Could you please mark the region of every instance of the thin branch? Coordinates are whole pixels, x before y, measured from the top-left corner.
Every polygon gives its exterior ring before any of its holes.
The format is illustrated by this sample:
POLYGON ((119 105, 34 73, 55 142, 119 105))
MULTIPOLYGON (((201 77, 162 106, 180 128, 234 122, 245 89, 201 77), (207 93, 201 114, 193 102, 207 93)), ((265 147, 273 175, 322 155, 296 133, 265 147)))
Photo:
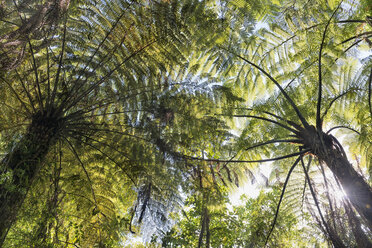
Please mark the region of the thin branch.
POLYGON ((290 97, 281 86, 278 81, 274 79, 271 75, 262 68, 249 60, 234 52, 230 51, 227 49, 222 47, 222 49, 223 49, 233 54, 244 61, 257 69, 261 72, 273 82, 284 96, 290 104, 295 111, 297 115, 306 129, 309 125, 301 113, 298 108, 290 97))
MULTIPOLYGON (((79 116, 79 118, 75 118, 73 119, 67 118, 70 120, 76 120, 74 121, 81 119, 89 118, 94 117, 107 116, 112 115, 116 115, 128 113, 139 112, 148 112, 152 113, 148 110, 142 109, 136 109, 132 110, 120 111, 97 114, 85 115, 79 116)), ((87 114, 91 112, 91 111, 88 112, 84 111, 85 113, 83 114, 87 114)), ((81 114, 80 112, 79 114, 81 114)))
POLYGON ((291 121, 286 119, 271 112, 266 111, 262 110, 256 110, 252 108, 234 108, 237 109, 241 109, 253 111, 261 112, 269 115, 274 117, 278 119, 286 122, 293 127, 299 130, 301 129, 301 126, 291 121))
POLYGON ((316 59, 304 68, 298 73, 297 74, 285 87, 284 90, 285 90, 298 78, 299 78, 300 75, 314 64, 319 60, 316 59))
POLYGON ((372 101, 371 97, 372 91, 372 68, 371 66, 371 71, 368 82, 368 100, 369 108, 370 116, 372 119, 372 101))
POLYGON ((82 167, 85 174, 88 180, 91 190, 95 205, 95 207, 99 206, 97 204, 96 196, 94 191, 92 182, 88 173, 86 169, 77 152, 72 144, 67 138, 63 137, 65 141, 69 144, 70 149, 73 153, 79 162, 82 167))
MULTIPOLYGON (((112 33, 118 24, 121 19, 126 13, 126 11, 123 11, 122 13, 116 20, 110 29, 106 34, 105 36, 100 42, 91 56, 85 65, 82 71, 82 73, 80 73, 78 77, 75 81, 74 86, 73 84, 72 90, 72 92, 77 84, 78 86, 78 82, 88 67, 99 50, 107 39, 112 33)), ((74 67, 77 68, 79 68, 79 63, 78 65, 74 67)))
MULTIPOLYGON (((122 38, 120 42, 117 44, 108 52, 101 58, 99 63, 94 66, 93 66, 92 70, 94 71, 107 61, 106 58, 110 59, 112 54, 116 51, 117 48, 122 46, 123 45, 129 31, 134 24, 133 22, 132 24, 125 33, 122 38)), ((85 80, 80 83, 78 82, 82 75, 81 73, 78 78, 78 79, 74 80, 74 84, 71 89, 70 92, 77 92, 81 89, 91 76, 95 75, 95 73, 94 73, 90 75, 88 75, 85 79, 85 80)), ((109 32, 104 38, 99 45, 94 53, 91 57, 89 61, 86 65, 82 72, 84 72, 93 58, 93 56, 97 53, 99 49, 103 44, 103 43, 111 33, 118 23, 122 16, 117 20, 117 21, 109 32)), ((73 101, 73 96, 75 96, 75 94, 71 94, 66 98, 61 105, 61 107, 64 107, 64 104, 69 101, 73 101)), ((124 10, 123 14, 123 16, 125 12, 124 10)))
POLYGON ((150 182, 147 187, 147 192, 146 190, 145 195, 146 193, 144 201, 142 205, 140 215, 138 219, 138 223, 141 224, 145 213, 145 211, 148 206, 149 201, 151 197, 152 187, 152 183, 150 182))
POLYGON ((137 205, 136 205, 133 212, 132 212, 130 221, 129 222, 129 231, 133 234, 137 233, 132 230, 132 224, 135 213, 136 213, 137 205))
MULTIPOLYGON (((134 160, 132 160, 126 155, 125 155, 123 151, 121 151, 113 145, 111 145, 105 142, 101 141, 98 140, 87 136, 83 134, 78 133, 79 135, 88 139, 94 142, 96 142, 102 145, 107 146, 114 150, 127 159, 127 162, 131 162, 134 160)), ((90 143, 85 142, 88 144, 90 143)), ((79 141, 81 141, 80 139, 79 141)))
POLYGON ((27 111, 26 113, 20 110, 15 108, 4 102, 0 103, 0 104, 12 110, 15 115, 20 115, 24 117, 28 117, 27 115, 27 111))
POLYGON ((4 81, 8 86, 16 97, 17 99, 25 109, 30 116, 31 114, 31 113, 27 106, 26 105, 22 100, 20 96, 19 96, 17 92, 7 80, 1 76, 0 75, 0 79, 4 81))
MULTIPOLYGON (((353 47, 360 43, 362 40, 359 40, 355 42, 346 49, 343 51, 343 55, 344 54, 348 51, 353 47)), ((337 61, 338 57, 337 59, 334 61, 337 61)))
MULTIPOLYGON (((302 210, 303 208, 305 198, 305 194, 307 182, 306 177, 305 179, 304 186, 302 196, 302 210)), ((312 156, 308 156, 309 158, 306 170, 308 173, 309 171, 312 160, 312 156)))
POLYGON ((338 100, 340 98, 351 92, 353 92, 351 91, 355 89, 348 89, 350 90, 346 91, 343 93, 334 98, 329 104, 327 108, 323 114, 321 118, 322 121, 326 115, 334 102, 338 100))
POLYGON ((17 75, 21 83, 21 85, 24 90, 26 95, 29 100, 31 106, 34 112, 36 112, 36 109, 34 105, 32 97, 30 93, 26 88, 25 84, 20 75, 18 71, 18 69, 15 69, 17 75))
POLYGON ((68 195, 72 195, 75 196, 80 197, 88 201, 89 203, 94 204, 95 204, 94 201, 93 201, 87 197, 87 196, 76 193, 68 192, 64 191, 64 193, 68 195))
MULTIPOLYGON (((115 130, 99 128, 95 128, 89 127, 89 130, 94 131, 102 132, 115 133, 131 137, 145 141, 151 143, 150 140, 144 139, 146 138, 141 137, 125 132, 123 132, 115 130)), ((80 124, 72 125, 71 124, 65 127, 68 128, 71 126, 75 126, 75 127, 70 129, 71 131, 75 131, 77 125, 78 127, 79 125, 80 124)), ((92 124, 94 123, 90 123, 88 124, 92 124)), ((82 128, 84 129, 83 125, 82 128)), ((68 130, 67 128, 66 130, 68 130)))
POLYGON ((68 245, 73 245, 77 248, 79 248, 81 247, 77 245, 77 244, 66 241, 65 241, 58 239, 58 241, 62 242, 68 245))
POLYGON ((211 162, 230 163, 255 163, 268 162, 280 160, 304 154, 310 151, 312 149, 305 149, 305 150, 287 155, 275 158, 270 159, 254 160, 228 160, 210 159, 204 159, 202 158, 189 156, 185 155, 181 155, 182 157, 186 159, 190 159, 194 160, 211 162))
POLYGON ((152 45, 158 41, 155 39, 154 39, 144 46, 134 52, 127 57, 120 63, 118 64, 111 70, 99 80, 86 90, 87 91, 82 92, 82 94, 78 95, 76 99, 73 101, 72 101, 70 105, 66 106, 65 111, 67 111, 76 104, 82 99, 86 96, 90 94, 89 93, 97 87, 98 87, 103 83, 104 83, 107 78, 109 77, 117 70, 132 58, 134 57, 144 50, 152 45))
POLYGON ((58 67, 56 74, 56 77, 52 93, 52 95, 48 104, 52 105, 54 102, 58 86, 59 79, 61 70, 62 69, 63 59, 66 43, 66 38, 67 20, 67 16, 65 19, 63 36, 62 41, 62 46, 59 58, 58 67))
MULTIPOLYGON (((129 174, 122 166, 107 154, 97 147, 87 142, 83 141, 82 142, 84 143, 101 153, 101 154, 107 158, 111 161, 122 170, 125 174, 132 182, 135 186, 137 185, 133 178, 129 174)), ((82 136, 92 140, 94 140, 86 136, 82 136)), ((82 141, 77 138, 75 138, 76 140, 80 141, 82 141)), ((125 155, 120 152, 120 154, 126 157, 125 155)), ((95 140, 94 141, 101 143, 99 141, 95 140)), ((111 146, 110 146, 111 148, 113 147, 111 146)))
POLYGON ((329 193, 330 191, 330 190, 324 168, 321 162, 318 163, 318 164, 321 170, 321 171, 323 178, 324 184, 326 188, 326 193, 325 191, 329 204, 331 216, 331 220, 333 220, 333 228, 336 228, 335 222, 335 218, 336 219, 334 214, 335 214, 331 198, 329 193))
MULTIPOLYGON (((36 112, 33 103, 32 98, 27 89, 26 88, 21 76, 20 75, 16 67, 15 69, 15 73, 16 71, 17 76, 21 83, 21 85, 26 94, 28 99, 29 99, 30 104, 34 112, 36 112)), ((1 50, 5 56, 9 59, 10 59, 7 53, 4 49, 0 47, 1 50)), ((6 81, 3 77, 0 77, 0 79, 2 79, 4 81, 12 88, 11 84, 7 82, 6 81)), ((24 106, 29 114, 31 113, 25 105, 24 106)), ((12 90, 14 92, 15 92, 13 88, 12 90)))
MULTIPOLYGON (((122 38, 121 41, 112 48, 111 51, 107 52, 100 60, 102 60, 91 69, 94 71, 107 61, 106 58, 108 58, 110 59, 112 54, 116 51, 117 48, 122 46, 124 43, 128 33, 134 24, 133 22, 132 24, 125 33, 122 38)), ((95 75, 94 73, 91 75, 86 77, 85 80, 78 84, 78 82, 79 78, 80 80, 81 74, 79 76, 77 80, 75 80, 75 83, 70 91, 71 92, 77 92, 81 89, 91 76, 95 75), (76 86, 79 88, 75 89, 75 87, 76 86)), ((73 101, 73 96, 75 96, 74 94, 70 94, 70 97, 66 98, 62 104, 60 105, 64 108, 64 104, 70 100, 73 101)), ((101 45, 106 38, 107 37, 105 37, 101 44, 99 46, 101 45)), ((86 65, 86 66, 84 69, 85 72, 85 69, 88 65, 86 65)), ((91 57, 92 59, 94 58, 92 57, 91 57)), ((97 49, 96 52, 98 51, 97 49)))
MULTIPOLYGON (((83 115, 91 112, 97 109, 104 108, 102 107, 107 107, 110 105, 115 103, 116 102, 111 99, 113 98, 106 98, 99 101, 95 101, 97 102, 90 108, 82 110, 81 109, 71 113, 67 115, 69 116, 64 117, 66 121, 67 120, 76 120, 88 117, 86 116, 81 116, 83 115), (106 102, 104 102, 108 100, 110 101, 106 102)), ((115 101, 125 100, 130 98, 131 97, 135 97, 141 94, 144 94, 152 91, 154 90, 147 90, 149 91, 145 91, 137 92, 137 93, 125 96, 121 96, 119 95, 117 100, 115 101)), ((142 87, 145 88, 147 87, 142 87)))
POLYGON ((43 112, 44 107, 43 106, 42 100, 42 96, 40 88, 40 83, 38 75, 38 71, 37 69, 35 55, 33 51, 32 45, 30 40, 27 36, 28 40, 28 42, 32 59, 33 70, 35 75, 35 82, 37 90, 36 92, 36 96, 38 100, 41 109, 43 112))
POLYGON ((367 32, 361 33, 355 36, 349 38, 341 42, 340 44, 343 44, 348 42, 352 40, 360 37, 365 35, 368 36, 372 34, 372 31, 367 32))
POLYGON ((338 23, 366 23, 366 21, 365 20, 361 20, 355 19, 357 20, 342 20, 336 22, 338 23))
POLYGON ((275 214, 273 222, 271 226, 271 228, 266 238, 265 244, 264 246, 265 248, 268 243, 270 236, 274 229, 279 212, 280 206, 284 196, 286 188, 290 178, 291 174, 296 166, 299 162, 301 158, 301 155, 300 158, 299 156, 291 167, 289 171, 285 180, 281 194, 279 200, 275 214))
POLYGON ((340 1, 340 3, 333 13, 332 14, 327 23, 324 30, 322 39, 319 52, 318 67, 318 92, 317 110, 316 115, 316 128, 319 130, 321 130, 322 126, 322 122, 320 114, 321 108, 322 88, 322 67, 321 62, 322 54, 324 43, 325 40, 328 27, 333 17, 336 13, 340 6, 343 1, 340 1))
POLYGON ((269 122, 270 122, 277 125, 282 127, 296 134, 300 133, 295 129, 289 127, 283 124, 278 122, 271 119, 265 118, 265 117, 250 115, 231 115, 234 117, 242 117, 253 118, 263 120, 269 122))
POLYGON ((361 135, 361 133, 354 129, 353 128, 341 125, 339 126, 337 126, 333 127, 326 132, 326 134, 328 134, 332 131, 336 129, 342 128, 351 130, 352 131, 358 134, 359 135, 361 135))
POLYGON ((46 52, 47 66, 47 95, 46 99, 45 104, 48 104, 50 99, 51 84, 50 81, 50 70, 49 53, 49 47, 47 44, 46 48, 46 52))
POLYGON ((338 245, 335 247, 345 247, 340 240, 334 237, 333 232, 328 225, 324 218, 320 208, 319 203, 316 196, 315 192, 311 183, 311 180, 307 171, 306 170, 302 157, 301 155, 301 164, 305 174, 306 178, 306 179, 308 182, 309 188, 316 206, 320 217, 322 222, 322 223, 326 229, 327 233, 330 237, 333 243, 337 243, 334 245, 338 245))
POLYGON ((303 141, 299 139, 291 139, 287 140, 283 139, 284 140, 278 139, 273 139, 265 142, 259 143, 247 148, 245 148, 245 151, 252 149, 269 144, 278 143, 291 143, 302 144, 303 141))

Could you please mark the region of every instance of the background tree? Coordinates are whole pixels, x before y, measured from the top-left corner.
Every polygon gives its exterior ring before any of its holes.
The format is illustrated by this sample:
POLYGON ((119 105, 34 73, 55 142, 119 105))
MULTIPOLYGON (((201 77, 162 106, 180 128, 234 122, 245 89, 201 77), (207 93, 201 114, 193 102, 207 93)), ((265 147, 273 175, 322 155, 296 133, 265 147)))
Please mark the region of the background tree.
MULTIPOLYGON (((218 204, 209 206, 210 247, 263 247, 272 222, 272 216, 275 215, 277 203, 276 200, 280 195, 281 191, 279 187, 275 187, 267 192, 261 191, 257 198, 251 198, 244 195, 240 198, 244 204, 236 206, 231 206, 227 196, 226 191, 218 197, 218 204)), ((307 226, 300 223, 299 219, 294 212, 292 208, 288 206, 281 212, 277 222, 277 227, 281 231, 275 233, 269 243, 269 247, 304 247, 310 243, 318 247, 326 245, 320 241, 321 233, 308 230, 307 226)), ((201 207, 202 200, 192 196, 187 201, 186 207, 188 211, 183 213, 182 219, 163 240, 163 247, 197 247, 198 242, 198 238, 201 232, 200 221, 203 215, 201 207)), ((310 220, 309 215, 303 218, 310 220)))
MULTIPOLYGON (((17 59, 18 66, 4 67, 1 73, 2 115, 1 134, 3 157, 1 162, 0 209, 0 222, 1 244, 7 235, 6 245, 31 246, 80 245, 86 247, 97 245, 101 247, 119 245, 121 226, 133 232, 133 217, 129 210, 138 194, 138 225, 148 206, 156 206, 156 197, 162 197, 162 202, 171 201, 175 196, 166 192, 177 191, 182 174, 174 153, 169 148, 175 140, 181 148, 185 133, 176 133, 178 126, 169 128, 184 118, 193 117, 197 110, 191 103, 211 102, 210 98, 204 95, 214 89, 207 85, 200 85, 198 80, 188 80, 189 73, 177 68, 184 68, 187 55, 197 43, 197 37, 208 32, 216 35, 223 26, 214 13, 208 10, 207 2, 190 1, 169 3, 164 1, 143 3, 129 1, 92 2, 86 1, 70 5, 58 22, 48 23, 48 16, 38 15, 42 20, 32 31, 47 30, 34 37, 34 32, 20 32, 25 19, 18 2, 6 3, 4 10, 14 14, 1 17, 5 24, 4 37, 15 30, 27 39, 22 59, 17 59), (164 175, 179 183, 172 186, 159 181, 164 175), (190 107, 190 112, 183 115, 182 107, 190 107), (17 217, 19 223, 7 233, 17 217), (140 194, 144 184, 148 187, 144 194, 140 194), (181 109, 173 109, 175 102, 181 109)), ((205 120, 192 119, 183 126, 198 125, 205 120)), ((13 61, 11 52, 5 49, 3 53, 13 61)), ((39 11, 39 5, 30 5, 32 10, 39 11)))
MULTIPOLYGON (((361 60, 351 54, 370 44, 370 21, 367 2, 307 1, 285 2, 281 5, 258 1, 189 1, 133 1, 80 1, 71 4, 67 1, 33 2, 2 2, 1 53, 1 134, 0 139, 2 154, 0 184, 0 240, 7 246, 72 246, 92 247, 120 246, 128 232, 154 235, 160 239, 173 225, 172 213, 182 207, 182 195, 197 197, 200 230, 197 245, 209 246, 214 242, 211 233, 214 202, 225 194, 217 191, 220 186, 239 185, 247 167, 262 162, 274 161, 274 171, 286 172, 279 182, 283 187, 265 243, 276 242, 275 225, 280 222, 280 211, 284 206, 284 195, 299 164, 303 169, 301 189, 292 193, 303 201, 288 205, 296 212, 295 207, 305 205, 332 244, 339 247, 357 244, 362 247, 370 244, 371 189, 366 179, 350 163, 340 142, 330 133, 337 129, 349 129, 350 151, 363 151, 357 158, 370 170, 371 67, 369 59, 361 60), (330 192, 339 183, 348 195, 339 206, 330 192), (244 127, 238 138, 228 132, 231 117, 244 127), (268 28, 253 30, 254 22, 261 19, 268 28), (347 223, 347 239, 341 236, 340 225, 347 223), (314 162, 317 167, 322 183, 314 179, 314 162), (335 175, 335 181, 328 180, 327 172, 335 175), (316 159, 305 160, 311 153, 316 159), (327 193, 325 197, 319 197, 321 191, 327 193), (289 162, 280 160, 295 157, 289 162), (17 217, 18 222, 9 230, 17 217)), ((266 232, 266 228, 260 225, 258 232, 266 232)))
MULTIPOLYGON (((242 133, 241 147, 234 159, 211 159, 206 161, 238 163, 268 162, 298 156, 289 169, 278 206, 278 212, 289 179, 296 165, 302 165, 307 182, 316 206, 322 228, 336 247, 345 247, 339 234, 329 226, 320 209, 317 197, 306 168, 303 157, 309 153, 316 157, 316 162, 327 165, 348 196, 348 200, 359 215, 361 223, 366 226, 371 226, 371 187, 365 178, 351 165, 341 144, 330 132, 336 129, 345 128, 354 131, 358 134, 369 125, 371 116, 368 110, 370 90, 370 64, 368 59, 359 62, 356 56, 353 65, 349 51, 358 52, 357 45, 364 40, 369 45, 369 18, 366 14, 367 6, 350 3, 313 1, 310 5, 299 5, 306 11, 304 15, 293 15, 292 11, 300 7, 296 4, 286 4, 284 15, 275 16, 276 21, 270 24, 270 30, 264 29, 248 39, 239 35, 231 39, 231 46, 221 45, 216 50, 217 54, 222 50, 219 64, 228 63, 227 71, 232 78, 226 83, 243 90, 240 96, 245 96, 246 104, 234 112, 225 112, 225 114, 237 118, 246 118, 245 129, 242 133), (363 122, 356 116, 348 116, 349 112, 363 115, 363 122), (362 67, 358 74, 354 73, 357 66, 362 67), (353 123, 355 121, 359 123, 355 127, 345 122, 353 123), (358 31, 362 24, 367 31, 358 31), (338 109, 334 110, 335 104, 340 104, 338 109), (263 155, 275 157, 269 160, 263 155), (293 143, 299 145, 296 150, 293 143), (345 44, 354 41, 350 46, 345 44), (363 40, 357 39, 364 36, 363 40), (239 43, 234 42, 240 39, 239 43)), ((363 247, 368 247, 371 241, 356 235, 352 238, 363 247)), ((361 134, 363 141, 357 145, 363 145, 362 152, 370 146, 370 140, 361 134)), ((362 153, 363 160, 370 160, 369 155, 362 153)), ((272 227, 273 231, 277 217, 276 213, 272 227)), ((370 231, 368 227, 365 231, 367 238, 370 231)))

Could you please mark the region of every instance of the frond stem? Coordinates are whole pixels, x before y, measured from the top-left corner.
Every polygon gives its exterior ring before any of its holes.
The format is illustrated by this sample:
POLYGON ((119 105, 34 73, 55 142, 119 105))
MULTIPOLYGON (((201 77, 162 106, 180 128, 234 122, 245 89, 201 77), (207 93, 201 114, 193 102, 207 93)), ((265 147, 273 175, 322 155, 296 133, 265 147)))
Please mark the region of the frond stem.
POLYGON ((255 163, 268 162, 281 160, 283 159, 292 157, 304 154, 312 150, 310 149, 305 149, 305 150, 287 155, 269 159, 255 160, 229 160, 211 159, 205 159, 198 157, 189 156, 185 155, 182 155, 183 158, 188 159, 202 161, 211 162, 230 163, 255 163))
POLYGON ((334 98, 329 104, 327 108, 323 114, 321 118, 323 120, 326 115, 334 102, 338 100, 340 98, 346 95, 354 90, 355 89, 348 89, 350 90, 346 91, 343 93, 334 98))
POLYGON ((309 126, 309 125, 306 120, 301 113, 298 108, 290 97, 281 86, 278 81, 277 81, 267 72, 262 68, 249 60, 245 58, 240 55, 228 50, 229 49, 223 48, 221 48, 233 54, 244 61, 257 69, 261 72, 273 82, 284 96, 290 104, 295 111, 301 122, 304 126, 305 128, 309 126))
POLYGON ((359 135, 360 135, 362 134, 358 131, 350 127, 345 126, 341 125, 333 127, 326 132, 326 134, 328 134, 332 131, 336 129, 342 128, 351 130, 352 131, 358 134, 359 135))
POLYGON ((371 100, 372 96, 372 68, 371 66, 371 70, 368 82, 368 101, 370 116, 372 119, 372 98, 371 100))
POLYGON ((318 99, 317 103, 316 122, 316 128, 319 130, 323 129, 322 128, 322 120, 320 115, 321 115, 320 111, 321 111, 322 90, 322 63, 321 65, 322 53, 323 49, 327 31, 329 25, 333 17, 336 13, 340 6, 343 1, 340 1, 339 5, 338 6, 333 12, 326 25, 324 30, 322 39, 319 51, 318 66, 318 99))
POLYGON ((285 193, 286 188, 290 178, 291 174, 301 159, 301 156, 299 156, 291 167, 289 171, 285 180, 281 194, 279 200, 275 214, 274 219, 271 226, 270 230, 266 238, 265 244, 264 247, 266 247, 268 243, 270 236, 274 229, 279 212, 280 207, 285 193))
POLYGON ((283 140, 279 139, 274 139, 264 142, 256 144, 247 148, 245 148, 245 152, 246 151, 262 146, 269 144, 278 143, 291 143, 302 144, 302 140, 298 139, 288 139, 290 140, 282 139, 283 140))
POLYGON ((95 206, 95 207, 99 206, 97 204, 96 196, 94 191, 92 182, 88 173, 84 165, 84 164, 80 158, 77 152, 72 144, 67 138, 63 137, 65 141, 69 144, 70 150, 71 150, 78 161, 83 169, 84 172, 86 176, 90 186, 92 194, 94 200, 95 206))
POLYGON ((58 86, 60 74, 62 67, 64 54, 66 43, 66 39, 67 21, 67 16, 65 19, 64 26, 62 42, 62 46, 61 51, 59 57, 58 68, 56 74, 56 78, 55 80, 53 89, 52 94, 50 98, 50 102, 46 104, 51 105, 53 105, 55 98, 58 86))
POLYGON ((281 123, 264 117, 252 115, 231 115, 234 117, 242 117, 258 119, 273 123, 274 124, 275 124, 284 128, 296 134, 300 133, 297 130, 287 126, 281 123))

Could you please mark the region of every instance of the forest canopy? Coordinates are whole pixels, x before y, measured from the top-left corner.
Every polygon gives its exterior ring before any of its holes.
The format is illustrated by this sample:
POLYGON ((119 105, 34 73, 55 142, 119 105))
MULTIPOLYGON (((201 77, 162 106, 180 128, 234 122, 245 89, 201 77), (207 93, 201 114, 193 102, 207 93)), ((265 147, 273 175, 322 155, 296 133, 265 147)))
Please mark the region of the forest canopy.
POLYGON ((334 0, 263 1, 255 0, 106 0, 102 1, 80 0, 1 0, 0 8, 0 247, 320 247, 372 247, 372 5, 370 1, 334 0), (232 195, 245 191, 237 205, 232 203, 232 195), (256 196, 250 192, 254 187, 256 196))

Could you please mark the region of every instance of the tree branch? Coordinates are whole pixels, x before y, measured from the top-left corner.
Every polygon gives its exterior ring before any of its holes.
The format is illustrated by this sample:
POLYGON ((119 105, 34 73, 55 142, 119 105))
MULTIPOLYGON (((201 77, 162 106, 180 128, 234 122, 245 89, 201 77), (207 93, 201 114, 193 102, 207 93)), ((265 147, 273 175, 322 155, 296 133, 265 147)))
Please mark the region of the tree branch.
POLYGON ((334 237, 333 231, 330 228, 324 218, 320 208, 319 205, 315 192, 312 186, 310 178, 306 169, 301 155, 301 164, 305 174, 306 178, 306 179, 308 182, 309 188, 316 206, 323 225, 324 225, 325 229, 326 229, 327 233, 336 247, 345 248, 346 248, 338 237, 334 237))
POLYGON ((294 134, 298 134, 300 132, 295 129, 293 129, 283 124, 278 122, 271 119, 270 119, 263 117, 251 115, 231 115, 234 117, 242 117, 253 118, 263 120, 269 122, 270 122, 277 125, 282 127, 294 133, 294 134))
MULTIPOLYGON (((307 182, 306 177, 305 179, 304 186, 302 196, 302 209, 303 207, 305 198, 305 194, 307 182)), ((309 171, 312 160, 312 156, 308 156, 309 158, 306 170, 307 172, 309 171)))
POLYGON ((326 35, 328 27, 333 17, 337 11, 340 6, 342 2, 341 0, 340 3, 333 13, 328 21, 324 30, 322 39, 319 52, 318 67, 318 84, 319 82, 318 89, 318 99, 317 103, 316 122, 316 128, 319 130, 323 129, 322 128, 322 122, 320 114, 321 109, 322 87, 322 73, 321 64, 322 52, 326 35))
POLYGON ((301 158, 301 155, 300 158, 299 156, 291 167, 289 171, 285 180, 281 194, 279 200, 275 214, 274 219, 269 232, 266 238, 265 244, 264 246, 265 248, 268 243, 270 236, 274 229, 278 215, 281 203, 283 199, 287 185, 289 181, 291 174, 296 166, 299 162, 301 158))
POLYGON ((367 31, 369 32, 364 32, 349 38, 341 42, 340 44, 343 44, 348 42, 352 40, 360 37, 366 35, 368 38, 372 33, 372 31, 367 31))
POLYGON ((1 76, 0 75, 0 79, 5 82, 16 97, 17 99, 20 103, 25 109, 28 114, 31 115, 31 113, 27 106, 26 105, 22 100, 20 96, 19 96, 17 92, 7 80, 1 76))
POLYGON ((370 116, 372 119, 372 101, 371 97, 372 91, 372 68, 371 66, 371 71, 368 82, 368 101, 370 116))
POLYGON ((293 122, 282 117, 270 112, 262 110, 256 110, 252 108, 234 108, 237 109, 241 109, 260 112, 267 114, 276 118, 280 120, 284 121, 293 127, 299 130, 301 129, 301 126, 293 122))
POLYGON ((88 173, 84 165, 75 149, 71 142, 67 139, 68 138, 63 137, 65 141, 69 144, 70 149, 73 153, 79 162, 82 167, 85 174, 88 180, 91 190, 95 205, 96 209, 98 205, 97 204, 96 196, 94 191, 92 182, 88 173))
POLYGON ((30 37, 27 37, 30 50, 32 59, 33 70, 35 75, 35 82, 37 90, 36 92, 36 96, 38 100, 41 109, 43 112, 44 107, 42 101, 42 96, 40 88, 40 84, 38 76, 38 72, 36 64, 36 61, 32 46, 31 42, 29 38, 30 37))
POLYGON ((309 125, 306 120, 302 115, 298 108, 290 97, 280 85, 278 81, 277 81, 267 72, 262 68, 249 60, 234 52, 228 50, 228 49, 221 47, 224 50, 233 54, 244 61, 257 69, 261 72, 273 82, 284 96, 290 104, 295 111, 301 122, 304 126, 305 128, 309 126, 309 125))
MULTIPOLYGON (((99 50, 107 39, 112 33, 113 31, 117 26, 119 22, 126 12, 124 10, 122 13, 116 20, 110 29, 106 34, 105 36, 100 42, 93 53, 89 58, 82 71, 79 75, 77 79, 75 80, 71 90, 72 93, 78 84, 78 82, 88 67, 99 50)), ((75 66, 75 68, 79 68, 80 62, 75 66)))
POLYGON ((284 140, 278 139, 273 139, 265 142, 259 143, 247 148, 245 148, 245 151, 262 146, 269 144, 278 143, 293 143, 302 144, 302 140, 298 139, 292 139, 288 140, 282 139, 284 140))
POLYGON ((340 98, 351 92, 353 92, 351 91, 355 89, 348 89, 350 90, 346 91, 343 93, 339 95, 332 100, 323 114, 321 118, 321 120, 322 122, 324 118, 328 112, 334 102, 338 100, 340 98))
POLYGON ((185 155, 181 155, 183 158, 188 159, 202 161, 212 162, 229 163, 255 163, 268 162, 280 160, 304 154, 310 151, 312 149, 305 149, 305 150, 287 155, 275 158, 270 159, 254 160, 228 160, 210 159, 204 159, 202 158, 189 156, 185 155))
POLYGON ((59 58, 58 67, 56 74, 56 78, 54 84, 52 95, 50 98, 50 102, 46 103, 49 105, 53 105, 55 98, 58 86, 59 79, 61 70, 62 69, 63 59, 66 43, 66 37, 67 21, 67 17, 66 15, 64 26, 63 36, 62 41, 62 46, 59 58))
MULTIPOLYGON (((137 185, 133 177, 129 175, 129 173, 125 170, 124 169, 120 164, 120 163, 117 162, 107 154, 97 147, 87 142, 83 141, 83 143, 84 143, 91 147, 99 152, 111 161, 122 170, 125 174, 132 182, 135 186, 137 185)), ((89 139, 94 140, 86 136, 83 135, 83 137, 85 137, 89 139)), ((125 155, 120 152, 120 154, 126 157, 125 155)), ((77 137, 76 139, 78 140, 77 137)), ((111 145, 110 147, 112 148, 111 145)), ((80 139, 79 141, 81 141, 80 139)), ((97 140, 96 142, 98 142, 97 140)))
POLYGON ((65 111, 67 111, 72 107, 76 105, 82 98, 87 95, 93 90, 97 87, 104 83, 107 78, 109 77, 122 66, 132 58, 134 57, 158 41, 154 39, 147 44, 138 49, 128 56, 121 62, 118 64, 111 70, 99 80, 86 90, 81 93, 81 94, 77 96, 75 100, 71 101, 71 104, 66 106, 65 111))
POLYGON ((354 129, 353 128, 341 125, 339 126, 337 126, 333 127, 326 132, 326 134, 328 134, 332 131, 336 129, 342 128, 351 130, 352 131, 358 134, 359 135, 361 135, 361 133, 354 129))

